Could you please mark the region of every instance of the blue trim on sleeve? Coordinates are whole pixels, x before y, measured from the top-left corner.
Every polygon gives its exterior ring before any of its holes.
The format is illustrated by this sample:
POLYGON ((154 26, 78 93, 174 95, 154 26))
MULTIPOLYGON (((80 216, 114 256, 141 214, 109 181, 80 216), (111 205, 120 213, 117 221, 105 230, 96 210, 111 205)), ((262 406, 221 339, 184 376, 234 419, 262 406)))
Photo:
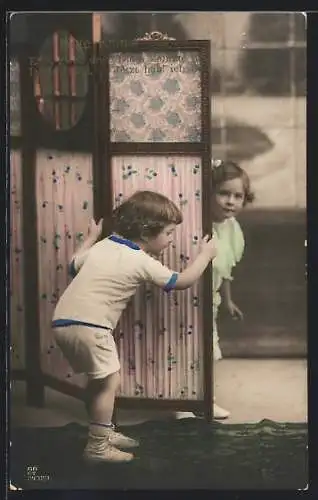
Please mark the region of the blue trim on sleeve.
POLYGON ((173 273, 171 277, 164 287, 164 291, 168 292, 175 288, 176 283, 178 278, 178 273, 173 273))
POLYGON ((111 329, 107 327, 102 325, 92 324, 90 323, 77 320, 67 319, 60 319, 52 321, 52 327, 64 327, 72 325, 80 325, 89 327, 102 328, 107 330, 111 330, 111 329))
POLYGON ((77 275, 77 271, 75 267, 75 259, 73 259, 69 265, 68 271, 70 276, 73 278, 77 275))

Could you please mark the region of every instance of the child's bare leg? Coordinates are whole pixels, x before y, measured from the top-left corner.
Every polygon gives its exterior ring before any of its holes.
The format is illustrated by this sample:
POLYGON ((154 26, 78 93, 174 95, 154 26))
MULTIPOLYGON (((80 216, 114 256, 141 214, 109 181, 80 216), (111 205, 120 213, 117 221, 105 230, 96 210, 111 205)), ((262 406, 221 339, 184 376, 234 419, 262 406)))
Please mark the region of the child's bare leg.
POLYGON ((116 446, 123 448, 135 447, 139 444, 132 439, 115 432, 112 423, 115 395, 120 383, 120 378, 119 371, 103 379, 92 380, 88 383, 86 407, 89 415, 89 436, 87 445, 84 452, 84 457, 91 461, 126 462, 132 460, 133 456, 131 453, 127 453, 116 448, 116 446))
POLYGON ((120 378, 119 371, 103 379, 95 379, 90 381, 87 386, 87 393, 86 408, 88 412, 90 422, 97 424, 110 425, 112 421, 112 417, 114 408, 115 395, 120 383, 120 378))

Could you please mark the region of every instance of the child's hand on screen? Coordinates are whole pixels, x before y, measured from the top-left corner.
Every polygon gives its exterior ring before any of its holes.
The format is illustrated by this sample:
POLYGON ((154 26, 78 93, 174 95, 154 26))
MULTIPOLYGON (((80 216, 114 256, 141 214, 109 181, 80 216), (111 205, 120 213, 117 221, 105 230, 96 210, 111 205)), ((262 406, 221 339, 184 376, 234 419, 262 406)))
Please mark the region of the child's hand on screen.
POLYGON ((212 260, 216 257, 217 253, 215 239, 212 235, 212 239, 209 235, 206 235, 201 241, 201 253, 207 253, 210 257, 211 261, 212 260))
POLYGON ((97 240, 100 236, 102 232, 103 222, 103 218, 100 219, 98 223, 97 224, 93 218, 90 221, 88 231, 88 235, 95 240, 97 240))

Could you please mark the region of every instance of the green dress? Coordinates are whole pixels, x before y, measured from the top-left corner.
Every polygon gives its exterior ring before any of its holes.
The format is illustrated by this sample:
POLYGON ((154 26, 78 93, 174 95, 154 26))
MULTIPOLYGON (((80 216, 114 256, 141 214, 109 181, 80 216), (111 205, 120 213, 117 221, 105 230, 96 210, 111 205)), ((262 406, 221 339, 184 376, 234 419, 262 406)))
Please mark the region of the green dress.
POLYGON ((223 280, 232 280, 232 271, 235 266, 242 258, 244 250, 244 236, 240 225, 235 218, 231 218, 219 223, 213 223, 213 233, 216 240, 217 255, 213 262, 213 346, 214 359, 218 360, 222 358, 217 327, 217 316, 219 307, 221 303, 221 296, 219 291, 222 284, 223 280))

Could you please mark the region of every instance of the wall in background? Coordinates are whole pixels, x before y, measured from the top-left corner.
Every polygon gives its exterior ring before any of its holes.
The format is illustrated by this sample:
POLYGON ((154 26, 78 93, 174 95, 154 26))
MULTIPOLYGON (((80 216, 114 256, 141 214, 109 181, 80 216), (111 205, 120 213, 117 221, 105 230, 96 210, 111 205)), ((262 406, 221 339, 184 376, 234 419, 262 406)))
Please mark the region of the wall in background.
POLYGON ((188 13, 135 13, 101 13, 104 39, 133 39, 153 30, 158 30, 178 39, 211 39, 212 99, 212 135, 213 153, 214 157, 229 158, 240 162, 250 175, 256 192, 255 208, 305 208, 306 204, 306 38, 305 17, 300 13, 194 12, 188 13))

